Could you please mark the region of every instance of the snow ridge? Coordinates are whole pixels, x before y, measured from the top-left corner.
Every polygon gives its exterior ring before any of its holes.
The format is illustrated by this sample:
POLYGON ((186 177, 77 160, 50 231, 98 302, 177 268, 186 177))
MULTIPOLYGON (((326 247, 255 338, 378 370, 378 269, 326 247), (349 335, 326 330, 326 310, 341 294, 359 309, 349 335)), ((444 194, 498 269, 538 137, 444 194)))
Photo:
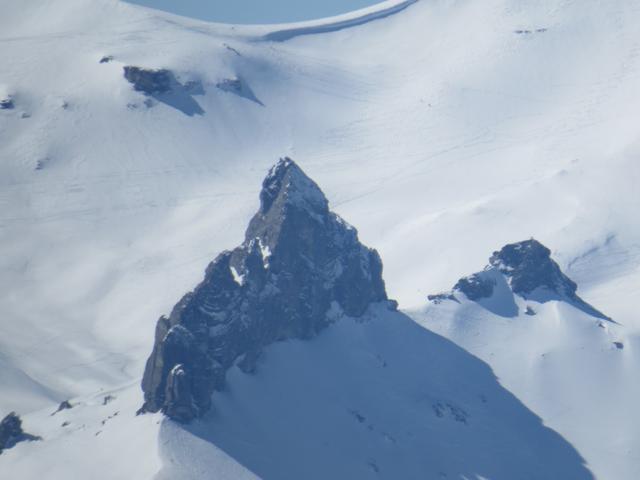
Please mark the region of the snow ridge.
POLYGON ((263 41, 284 42, 299 36, 310 35, 333 32, 365 24, 370 22, 388 17, 404 10, 419 0, 405 0, 395 5, 356 17, 329 23, 323 23, 280 30, 268 33, 262 37, 263 41))

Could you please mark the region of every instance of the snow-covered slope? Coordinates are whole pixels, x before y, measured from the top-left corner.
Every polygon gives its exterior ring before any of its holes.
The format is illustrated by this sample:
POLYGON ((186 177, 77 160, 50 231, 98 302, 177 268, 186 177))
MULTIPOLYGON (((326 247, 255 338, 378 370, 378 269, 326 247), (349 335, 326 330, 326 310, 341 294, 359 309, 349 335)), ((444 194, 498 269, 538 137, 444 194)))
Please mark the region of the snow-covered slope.
MULTIPOLYGON (((593 340, 602 350, 603 362, 625 380, 606 385, 620 394, 607 397, 622 422, 637 394, 629 382, 636 364, 630 360, 640 331, 633 298, 640 286, 640 227, 635 219, 640 203, 636 188, 640 180, 638 112, 633 100, 640 94, 640 7, 636 1, 419 1, 402 9, 394 1, 375 7, 392 14, 357 14, 291 26, 239 27, 198 22, 110 0, 0 1, 0 97, 10 98, 13 108, 0 109, 0 378, 0 412, 18 409, 32 432, 56 438, 59 427, 35 427, 66 397, 94 398, 101 389, 109 391, 131 385, 123 411, 139 407, 137 385, 152 341, 154 321, 199 280, 204 265, 223 249, 236 245, 257 203, 255 187, 275 158, 291 154, 324 189, 335 210, 359 228, 361 239, 381 252, 389 294, 404 308, 423 306, 427 294, 449 288, 459 277, 479 269, 494 247, 534 235, 553 249, 557 261, 581 287, 579 295, 623 325, 614 336, 624 339, 624 352, 613 352, 599 329, 593 340), (139 93, 123 76, 123 66, 170 69, 181 88, 179 98, 139 93)), ((587 425, 553 424, 605 478, 632 478, 640 462, 632 453, 592 446, 593 432, 617 432, 615 422, 589 429, 587 425)), ((535 373, 545 385, 557 385, 555 371, 571 377, 583 358, 567 349, 557 368, 537 369, 533 362, 508 362, 522 381, 535 373)), ((572 422, 548 406, 580 399, 566 388, 567 400, 540 394, 527 400, 516 382, 507 385, 537 414, 572 422)), ((512 336, 513 355, 528 348, 526 323, 511 322, 494 336, 512 336)), ((550 313, 530 330, 544 339, 569 338, 555 332, 565 324, 550 313)), ((38 448, 64 450, 65 440, 20 445, 1 456, 0 464, 38 448)), ((125 449, 118 433, 112 444, 135 454, 155 448, 125 449)), ((86 413, 98 427, 104 410, 86 413)), ((626 429, 632 439, 619 441, 629 449, 638 436, 626 429)))
POLYGON ((424 326, 445 336, 491 365, 503 385, 518 396, 527 406, 544 418, 545 424, 557 430, 584 454, 597 478, 634 478, 638 467, 635 453, 639 446, 640 419, 634 412, 640 393, 636 378, 640 363, 638 355, 638 338, 626 326, 618 324, 582 301, 574 292, 575 284, 560 272, 545 248, 533 239, 507 246, 492 255, 490 263, 482 272, 460 280, 452 292, 433 296, 429 306, 413 313, 412 317, 424 326))
POLYGON ((147 478, 191 480, 214 477, 222 479, 264 478, 269 479, 383 478, 390 479, 454 478, 527 479, 557 478, 592 479, 577 451, 499 384, 488 366, 449 341, 420 327, 407 316, 378 305, 359 321, 344 317, 313 340, 281 342, 268 348, 255 373, 248 375, 235 366, 229 373, 227 390, 216 394, 212 413, 186 426, 148 414, 136 417, 131 406, 139 396, 137 388, 126 388, 78 400, 74 408, 51 415, 53 409, 28 416, 28 426, 46 439, 40 442, 25 443, 2 454, 2 467, 18 478, 62 478, 89 476, 93 478, 147 478))
POLYGON ((552 301, 544 304, 529 301, 537 313, 532 316, 525 314, 525 302, 519 301, 521 314, 510 318, 499 316, 474 303, 464 300, 460 306, 451 301, 431 306, 423 312, 412 315, 424 326, 450 339, 491 365, 501 384, 515 394, 525 405, 543 418, 546 425, 562 434, 587 460, 596 477, 604 479, 633 478, 637 475, 640 422, 635 412, 640 393, 636 379, 639 365, 637 351, 640 346, 636 336, 628 337, 623 327, 600 321, 563 302, 552 301), (613 342, 620 342, 622 348, 616 346, 613 342))
POLYGON ((211 417, 185 428, 172 422, 165 422, 160 433, 164 463, 160 479, 197 479, 226 463, 230 469, 217 474, 219 479, 258 478, 272 479, 383 478, 390 479, 457 478, 526 479, 559 478, 592 479, 576 451, 558 435, 542 425, 541 421, 498 383, 488 366, 445 339, 422 328, 405 315, 378 307, 361 321, 344 318, 308 343, 298 341, 275 344, 267 352, 255 375, 244 375, 237 367, 229 373, 229 390, 214 400, 216 411, 211 417))

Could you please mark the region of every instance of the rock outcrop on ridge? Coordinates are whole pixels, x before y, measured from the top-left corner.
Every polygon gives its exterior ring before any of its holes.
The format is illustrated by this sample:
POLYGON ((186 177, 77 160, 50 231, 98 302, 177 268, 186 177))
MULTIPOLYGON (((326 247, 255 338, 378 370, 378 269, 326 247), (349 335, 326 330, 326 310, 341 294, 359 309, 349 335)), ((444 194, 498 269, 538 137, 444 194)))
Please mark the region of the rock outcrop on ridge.
POLYGON ((289 158, 283 158, 272 168, 264 181, 260 195, 260 209, 249 223, 243 244, 234 250, 221 253, 206 269, 205 278, 196 288, 181 299, 168 317, 163 316, 158 320, 153 351, 147 362, 142 385, 145 401, 143 411, 161 411, 175 420, 187 422, 210 410, 212 393, 224 386, 226 371, 235 363, 245 372, 252 372, 263 348, 274 342, 291 338, 310 339, 340 316, 358 317, 364 314, 370 304, 387 300, 382 274, 382 264, 377 252, 362 245, 358 240, 357 231, 329 210, 327 200, 317 185, 289 158))
POLYGON ((176 81, 172 72, 166 69, 146 69, 135 66, 124 66, 124 77, 133 85, 135 90, 149 95, 167 92, 171 90, 172 86, 176 81))
POLYGON ((15 105, 11 97, 6 97, 8 98, 0 98, 0 109, 3 110, 10 110, 15 108, 15 105))
MULTIPOLYGON (((205 94, 201 81, 193 80, 181 83, 172 70, 164 69, 152 69, 135 66, 124 66, 123 70, 125 79, 132 85, 134 90, 143 94, 148 97, 144 103, 148 108, 154 105, 153 99, 178 110, 188 116, 201 115, 205 113, 193 96, 205 94)), ((99 63, 109 63, 108 57, 103 57, 99 63)))
POLYGON ((447 299, 458 300, 457 294, 463 294, 468 300, 479 301, 493 296, 497 288, 498 280, 503 279, 512 293, 526 299, 542 302, 550 300, 561 300, 569 303, 595 317, 608 320, 610 319, 580 298, 577 294, 577 285, 561 271, 560 267, 551 257, 551 251, 535 239, 523 241, 506 245, 500 250, 493 253, 486 268, 482 271, 460 279, 453 288, 452 293, 433 295, 429 296, 429 300, 439 302, 447 299))

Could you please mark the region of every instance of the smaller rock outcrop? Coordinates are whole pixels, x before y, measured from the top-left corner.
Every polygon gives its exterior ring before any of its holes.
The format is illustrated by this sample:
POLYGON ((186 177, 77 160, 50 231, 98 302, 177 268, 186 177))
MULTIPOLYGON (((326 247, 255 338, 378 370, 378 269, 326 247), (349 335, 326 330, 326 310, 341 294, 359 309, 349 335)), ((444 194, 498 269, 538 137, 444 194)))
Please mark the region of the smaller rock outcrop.
POLYGON ((20 441, 28 441, 39 440, 42 438, 25 433, 22 428, 22 422, 19 416, 14 412, 10 412, 0 423, 0 454, 6 449, 10 448, 20 441))
MULTIPOLYGON (((180 83, 173 72, 167 69, 151 69, 134 66, 123 66, 125 80, 133 85, 134 90, 176 109, 189 116, 205 114, 203 110, 193 97, 195 95, 202 95, 205 93, 201 82, 193 80, 188 81, 184 84, 180 83)), ((152 107, 154 102, 149 99, 144 102, 147 107, 152 107)))
POLYGON ((0 109, 4 110, 8 110, 16 108, 13 100, 10 96, 5 98, 0 98, 0 109))
POLYGON ((428 295, 428 300, 436 304, 439 304, 447 300, 449 300, 453 301, 457 303, 460 303, 456 297, 451 293, 440 293, 438 294, 434 294, 428 295))
POLYGON ((481 273, 477 273, 461 279, 455 285, 453 290, 464 293, 467 298, 474 301, 483 298, 490 297, 493 293, 496 282, 481 273))
POLYGON ((216 85, 217 88, 223 91, 235 94, 258 104, 264 107, 264 104, 258 99, 253 91, 247 83, 247 82, 240 77, 221 79, 216 85))
POLYGON ((551 251, 535 239, 506 245, 500 251, 494 252, 489 261, 490 266, 503 274, 508 280, 513 292, 526 298, 537 290, 541 289, 561 297, 576 298, 577 285, 563 273, 557 263, 550 257, 551 251))
MULTIPOLYGON (((551 257, 551 251, 534 238, 504 246, 501 250, 494 252, 484 270, 463 278, 458 281, 450 293, 429 296, 429 300, 457 299, 461 294, 469 300, 479 302, 494 297, 499 289, 507 289, 513 295, 543 303, 550 300, 565 301, 595 317, 608 320, 610 319, 580 298, 577 294, 577 285, 561 271, 560 267, 551 257)), ((531 315, 536 314, 531 307, 527 307, 526 314, 531 315)))
POLYGON ((20 417, 14 412, 10 412, 0 423, 0 454, 5 449, 16 443, 23 433, 21 423, 22 423, 20 417))
POLYGON ((174 76, 168 69, 147 69, 135 66, 124 66, 124 77, 133 85, 135 90, 151 95, 154 94, 168 92, 171 88, 172 84, 175 80, 174 76))
POLYGON ((52 416, 64 410, 72 409, 73 407, 73 405, 67 400, 63 400, 59 405, 56 411, 55 411, 51 414, 52 416))

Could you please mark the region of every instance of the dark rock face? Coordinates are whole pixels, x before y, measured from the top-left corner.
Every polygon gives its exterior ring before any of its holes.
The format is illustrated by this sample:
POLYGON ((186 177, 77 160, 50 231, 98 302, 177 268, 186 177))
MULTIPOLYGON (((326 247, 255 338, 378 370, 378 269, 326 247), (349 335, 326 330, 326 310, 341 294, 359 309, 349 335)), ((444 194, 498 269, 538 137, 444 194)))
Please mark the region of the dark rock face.
POLYGON ((260 195, 261 207, 249 224, 243 244, 234 250, 221 253, 207 268, 203 282, 179 301, 169 317, 162 316, 157 323, 155 345, 146 367, 142 385, 145 398, 144 410, 162 411, 173 419, 186 422, 206 412, 211 406, 211 394, 224 387, 226 370, 236 363, 244 372, 252 372, 263 348, 273 342, 293 338, 310 339, 342 314, 352 317, 362 316, 371 303, 387 300, 382 274, 382 265, 377 252, 362 245, 355 229, 329 210, 327 200, 319 188, 291 159, 284 158, 273 167, 264 181, 260 195))
MULTIPOLYGON (((204 111, 193 97, 197 95, 203 95, 205 91, 200 81, 188 81, 184 84, 180 83, 172 71, 165 69, 148 69, 136 66, 124 66, 124 76, 133 86, 134 90, 141 92, 148 97, 144 103, 149 108, 154 105, 153 99, 178 110, 188 116, 203 115, 204 111)), ((134 105, 129 108, 135 108, 138 106, 134 105)))
POLYGON ((243 86, 242 82, 240 78, 234 77, 236 78, 223 79, 215 85, 222 90, 231 92, 236 93, 241 93, 243 86))
MULTIPOLYGON (((494 252, 489 261, 489 265, 482 271, 461 279, 456 284, 451 293, 430 296, 429 300, 451 298, 457 301, 456 293, 463 293, 470 301, 481 301, 494 295, 496 287, 495 274, 501 275, 505 279, 512 294, 527 299, 531 299, 542 303, 551 300, 560 300, 565 301, 595 317, 610 320, 610 319, 580 298, 577 294, 577 285, 562 272, 558 264, 551 258, 549 249, 535 239, 531 239, 504 246, 500 251, 494 252)), ((531 315, 536 313, 528 306, 526 313, 531 315)))
POLYGON ((216 85, 216 87, 223 91, 235 94, 258 104, 264 107, 264 105, 257 97, 246 81, 239 77, 234 77, 221 80, 216 85))
POLYGON ((441 294, 436 294, 428 295, 428 300, 436 304, 439 304, 447 300, 449 300, 453 301, 457 303, 460 303, 456 297, 451 293, 439 293, 441 294))
POLYGON ((8 448, 18 440, 23 433, 21 423, 22 423, 20 417, 14 412, 10 412, 0 423, 0 454, 4 448, 8 448))
POLYGON ((135 66, 124 66, 124 76, 133 85, 135 90, 143 92, 150 95, 160 93, 164 93, 169 91, 174 80, 173 74, 169 70, 163 69, 153 70, 155 69, 146 69, 135 66))
POLYGON ((12 99, 10 97, 8 98, 0 99, 0 109, 8 110, 16 108, 15 107, 15 105, 12 99))
POLYGON ((41 438, 25 433, 22 429, 22 422, 19 416, 14 412, 10 412, 0 423, 0 454, 5 449, 10 448, 17 443, 23 441, 29 441, 38 440, 41 438))
POLYGON ((551 259, 549 249, 534 239, 506 245, 499 252, 494 252, 489 261, 491 266, 497 269, 507 277, 514 293, 525 297, 538 288, 543 288, 562 296, 574 297, 578 286, 563 273, 557 263, 551 259))
POLYGON ((491 281, 491 279, 485 278, 480 274, 477 273, 459 280, 454 287, 454 291, 459 291, 463 293, 471 300, 478 300, 482 298, 490 297, 493 293, 495 282, 491 281))
POLYGON ((59 405, 56 411, 51 414, 51 415, 55 415, 55 414, 60 412, 64 410, 71 409, 73 408, 73 405, 67 400, 63 400, 59 405))

